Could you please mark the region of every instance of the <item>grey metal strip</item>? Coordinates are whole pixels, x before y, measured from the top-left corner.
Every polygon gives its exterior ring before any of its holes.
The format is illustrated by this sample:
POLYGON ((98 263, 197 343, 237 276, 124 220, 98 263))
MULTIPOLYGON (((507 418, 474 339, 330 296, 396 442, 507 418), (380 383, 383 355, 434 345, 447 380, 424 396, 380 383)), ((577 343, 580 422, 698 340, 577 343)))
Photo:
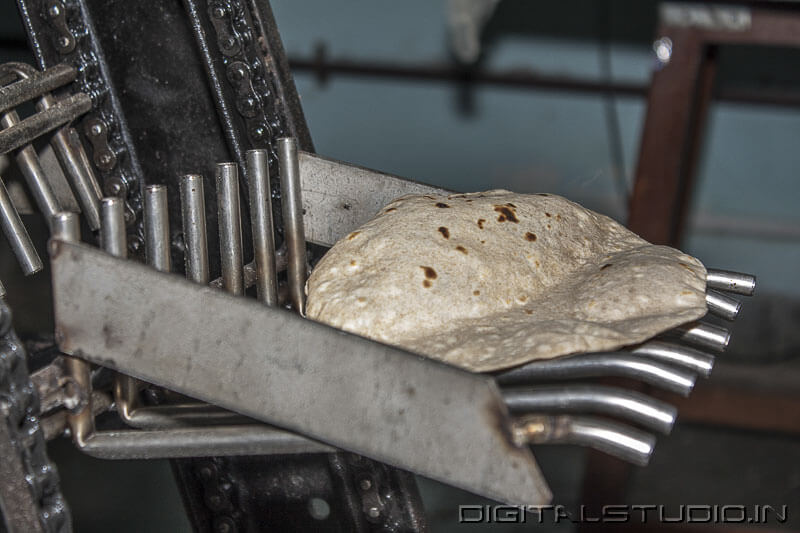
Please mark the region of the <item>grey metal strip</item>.
POLYGON ((305 152, 299 152, 299 160, 306 239, 316 244, 331 246, 342 237, 356 229, 371 219, 388 203, 398 197, 409 194, 451 194, 447 190, 319 156, 305 152))
POLYGON ((529 449, 513 444, 508 413, 493 380, 349 334, 251 300, 237 298, 131 262, 118 259, 90 247, 53 240, 51 250, 57 336, 62 350, 176 391, 336 446, 511 504, 541 504, 549 502, 551 494, 529 449))

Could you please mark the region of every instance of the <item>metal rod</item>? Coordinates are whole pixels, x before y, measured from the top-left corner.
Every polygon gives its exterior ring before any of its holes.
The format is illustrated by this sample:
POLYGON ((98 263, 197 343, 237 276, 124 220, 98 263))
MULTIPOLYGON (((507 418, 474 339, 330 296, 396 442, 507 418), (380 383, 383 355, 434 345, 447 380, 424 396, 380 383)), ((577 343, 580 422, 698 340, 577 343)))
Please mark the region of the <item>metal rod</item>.
MULTIPOLYGON (((74 80, 77 75, 77 69, 65 63, 61 63, 49 68, 43 72, 37 71, 28 65, 19 64, 19 68, 27 67, 23 78, 2 88, 0 95, 0 114, 36 97, 49 92, 74 80), (30 70, 30 74, 26 73, 30 70)), ((12 69, 17 65, 11 64, 12 69)), ((22 71, 15 72, 20 75, 22 71)))
POLYGON ((591 447, 637 465, 643 466, 647 465, 654 449, 656 440, 652 434, 621 424, 593 417, 562 415, 555 416, 533 415, 514 422, 513 431, 515 441, 519 444, 574 444, 591 447))
POLYGON ((148 264, 152 266, 157 270, 167 272, 171 271, 170 240, 167 189, 165 185, 152 184, 145 187, 144 196, 144 222, 146 257, 148 264))
MULTIPOLYGON (((124 203, 122 199, 114 197, 103 198, 101 205, 101 241, 103 249, 111 255, 122 258, 127 258, 127 250, 124 213, 124 203)), ((115 374, 113 393, 118 412, 123 420, 129 419, 136 403, 138 390, 136 379, 122 374, 115 374)))
POLYGON ((633 349, 632 353, 656 359, 663 362, 680 366, 696 372, 704 377, 708 377, 711 373, 715 360, 714 356, 692 348, 672 343, 660 341, 650 341, 633 349))
POLYGON ((43 269, 43 264, 27 231, 23 224, 7 190, 1 178, 0 180, 0 225, 25 275, 31 275, 43 269))
MULTIPOLYGON (((249 288, 257 284, 257 267, 254 260, 253 262, 246 264, 243 268, 245 289, 249 288)), ((276 251, 276 272, 280 273, 287 269, 285 250, 281 249, 276 251)), ((223 281, 221 277, 213 280, 209 283, 209 286, 220 289, 223 288, 223 281)))
POLYGON ((696 374, 654 361, 644 359, 626 352, 606 353, 584 354, 548 360, 535 361, 497 375, 497 382, 502 385, 529 384, 533 382, 559 381, 584 378, 617 376, 635 379, 686 396, 691 392, 696 380, 696 374))
POLYGON ((586 413, 606 415, 625 419, 662 433, 669 434, 674 424, 677 414, 677 408, 666 403, 641 393, 620 388, 596 385, 550 385, 502 390, 507 407, 513 414, 554 413, 586 413))
POLYGON ((295 310, 305 317, 305 285, 307 273, 306 268, 306 250, 301 193, 301 183, 296 141, 294 138, 282 138, 277 140, 278 154, 281 175, 282 209, 285 238, 287 245, 288 266, 287 270, 290 299, 295 310))
POLYGON ((231 294, 238 295, 244 294, 243 270, 243 257, 240 206, 238 175, 236 163, 225 162, 217 164, 216 184, 221 267, 224 289, 231 294))
POLYGON ((706 302, 709 312, 732 322, 737 317, 742 305, 741 302, 722 293, 713 289, 707 288, 706 293, 706 302))
MULTIPOLYGON (((67 127, 59 130, 52 136, 51 145, 78 201, 90 229, 94 231, 98 230, 100 226, 100 201, 102 194, 99 184, 80 140, 77 131, 73 128, 67 127)), ((44 97, 41 102, 47 102, 50 98, 44 97)))
POLYGON ((182 210, 183 229, 185 245, 185 263, 186 277, 192 281, 203 284, 207 284, 209 280, 208 250, 203 179, 201 175, 186 175, 181 178, 180 186, 182 210))
POLYGON ((266 149, 247 150, 246 159, 247 168, 246 173, 249 184, 250 210, 254 248, 254 259, 256 266, 256 282, 258 299, 270 306, 278 306, 277 270, 276 261, 270 181, 269 177, 268 154, 266 149))
POLYGON ((289 432, 262 425, 251 425, 241 426, 231 425, 208 428, 185 428, 166 431, 157 430, 151 431, 129 430, 100 432, 93 435, 81 446, 81 450, 91 456, 106 459, 145 459, 214 456, 289 454, 304 453, 324 453, 336 450, 332 447, 289 432))
POLYGON ((72 242, 78 242, 81 240, 80 231, 79 217, 76 213, 68 212, 59 212, 51 219, 52 238, 72 242))
POLYGON ((115 257, 126 258, 127 254, 126 232, 125 227, 124 210, 125 206, 124 202, 121 198, 113 197, 106 197, 101 202, 101 243, 104 250, 115 257))
MULTIPOLYGON (((45 111, 38 112, 33 115, 13 124, 2 124, 5 128, 0 133, 0 154, 4 154, 28 144, 37 138, 71 121, 90 110, 92 105, 91 98, 83 93, 78 93, 60 100, 56 101, 51 108, 45 111)), ((6 116, 16 112, 10 111, 6 116)))
MULTIPOLYGON (((78 412, 71 412, 67 414, 67 424, 70 429, 73 441, 79 446, 83 445, 94 431, 94 417, 92 401, 92 392, 91 369, 89 363, 77 357, 65 356, 64 365, 66 373, 74 382, 79 389, 85 392, 87 402, 78 412)), ((80 232, 78 215, 74 213, 62 212, 54 216, 51 223, 53 239, 71 242, 80 242, 80 232)))
POLYGON ((261 424, 236 413, 222 409, 206 403, 188 403, 184 404, 177 404, 150 406, 137 406, 131 413, 130 419, 125 422, 134 427, 144 429, 172 429, 202 426, 208 428, 213 425, 236 425, 261 424))
POLYGON ((719 352, 723 352, 727 347, 730 341, 730 332, 725 328, 704 322, 694 322, 689 324, 680 326, 666 333, 667 337, 675 337, 682 341, 698 346, 712 349, 719 352))
POLYGON ((711 288, 735 293, 747 296, 753 296, 756 286, 756 277, 752 275, 730 271, 713 269, 707 269, 707 286, 711 288))
MULTIPOLYGON (((43 170, 35 149, 27 143, 23 143, 15 148, 21 148, 15 157, 22 173, 28 184, 38 208, 44 215, 48 222, 60 210, 57 199, 43 170)), ((11 111, 0 117, 0 123, 5 129, 0 132, 0 136, 21 123, 16 111, 11 111)))

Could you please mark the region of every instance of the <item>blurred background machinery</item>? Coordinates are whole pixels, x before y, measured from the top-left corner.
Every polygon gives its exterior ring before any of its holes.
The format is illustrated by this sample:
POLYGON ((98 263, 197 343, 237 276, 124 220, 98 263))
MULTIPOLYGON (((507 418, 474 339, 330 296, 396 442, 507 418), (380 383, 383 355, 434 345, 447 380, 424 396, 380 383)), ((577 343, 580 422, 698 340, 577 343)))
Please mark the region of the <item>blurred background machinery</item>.
MULTIPOLYGON (((315 148, 325 155, 458 190, 506 188, 521 192, 547 191, 563 195, 624 222, 651 241, 676 245, 713 265, 758 274, 760 293, 743 308, 731 345, 711 376, 687 399, 667 397, 680 408, 679 424, 647 469, 631 469, 621 462, 578 448, 544 448, 535 452, 559 503, 568 505, 614 503, 800 504, 800 452, 797 447, 800 363, 796 356, 800 335, 794 326, 800 313, 795 275, 800 258, 795 143, 800 123, 797 69, 800 15, 791 2, 776 2, 697 5, 631 1, 536 3, 517 1, 375 2, 348 8, 338 3, 273 1, 272 6, 315 148)), ((117 56, 100 58, 130 103, 140 97, 142 114, 126 113, 137 136, 125 145, 157 146, 148 135, 163 135, 163 149, 122 158, 113 134, 80 122, 105 193, 127 197, 137 219, 136 187, 123 165, 140 164, 154 177, 173 166, 210 167, 227 156, 222 133, 213 129, 189 139, 148 128, 148 113, 168 114, 179 124, 187 110, 196 110, 203 87, 187 85, 206 77, 201 64, 187 64, 185 71, 123 59, 160 46, 195 46, 192 34, 163 36, 194 2, 126 6, 113 2, 86 2, 97 16, 93 30, 109 42, 117 56)), ((58 440, 49 443, 78 531, 189 529, 168 462, 102 462, 77 454, 68 443, 58 440)), ((3 241, 0 268, 20 336, 28 337, 53 328, 43 320, 39 302, 49 300, 47 284, 23 283, 16 261, 3 241)), ((456 505, 483 501, 422 478, 420 488, 433 531, 455 530, 456 505)), ((37 65, 15 5, 3 4, 1 63, 15 60, 37 65)), ((17 165, 4 163, 3 178, 14 195, 37 203, 17 165)), ((22 215, 39 251, 48 233, 42 215, 22 215)), ((306 148, 312 147, 301 117, 282 126, 306 148)), ((144 244, 142 230, 133 223, 127 240, 134 255, 144 244)), ((39 44, 69 55, 76 52, 68 41, 39 44)), ((244 124, 245 145, 258 140, 257 124, 244 124)), ((542 524, 542 530, 574 530, 574 523, 542 524)), ((43 149, 41 165, 55 164, 55 155, 43 149)), ((277 79, 289 76, 286 65, 276 65, 277 79)), ((60 28, 59 15, 53 11, 53 28, 60 28)))

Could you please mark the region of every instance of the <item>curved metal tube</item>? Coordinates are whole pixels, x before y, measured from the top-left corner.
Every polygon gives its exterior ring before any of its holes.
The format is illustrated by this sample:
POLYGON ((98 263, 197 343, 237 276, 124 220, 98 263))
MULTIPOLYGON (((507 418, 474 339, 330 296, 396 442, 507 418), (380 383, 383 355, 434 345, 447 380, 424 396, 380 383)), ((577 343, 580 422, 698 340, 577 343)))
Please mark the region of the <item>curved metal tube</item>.
POLYGON ((596 385, 549 385, 526 388, 519 388, 503 390, 503 395, 507 406, 512 413, 585 413, 606 415, 628 420, 664 434, 669 434, 674 424, 677 414, 675 407, 641 393, 620 388, 596 385))
POLYGON ((501 385, 524 384, 540 381, 558 381, 569 379, 618 376, 632 378, 686 396, 691 392, 696 380, 696 374, 625 352, 584 354, 542 361, 535 361, 498 375, 496 379, 501 385))
POLYGON ((654 449, 656 440, 654 435, 622 424, 593 417, 562 415, 555 416, 541 415, 532 415, 515 421, 512 429, 514 438, 518 445, 529 444, 574 444, 593 448, 640 466, 646 466, 654 449))
POLYGON ((714 356, 687 346, 661 341, 649 341, 631 350, 632 353, 641 355, 667 363, 680 366, 696 372, 704 377, 708 377, 711 373, 715 360, 714 356))
POLYGON ((752 275, 730 271, 713 269, 707 269, 707 287, 730 292, 747 296, 753 296, 756 286, 756 277, 752 275))
POLYGON ((680 340, 698 346, 709 348, 719 352, 724 352, 730 341, 731 333, 726 329, 716 325, 704 322, 695 322, 683 325, 673 329, 666 333, 666 335, 676 337, 680 340))
POLYGON ((742 306, 741 302, 722 293, 713 289, 707 288, 705 297, 707 307, 710 313, 730 321, 735 320, 742 306))

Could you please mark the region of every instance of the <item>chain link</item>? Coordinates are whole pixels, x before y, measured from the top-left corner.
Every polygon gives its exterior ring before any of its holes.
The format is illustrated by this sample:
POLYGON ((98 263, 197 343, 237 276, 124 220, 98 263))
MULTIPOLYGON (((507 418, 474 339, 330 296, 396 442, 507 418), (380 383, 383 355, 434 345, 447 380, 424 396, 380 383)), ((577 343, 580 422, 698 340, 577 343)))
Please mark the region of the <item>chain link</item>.
POLYGON ((8 508, 8 502, 1 506, 7 514, 15 513, 18 517, 26 513, 38 517, 39 524, 32 524, 30 528, 51 533, 64 533, 72 531, 70 513, 59 486, 59 479, 56 468, 47 457, 45 439, 39 424, 39 400, 29 375, 25 349, 12 328, 11 313, 7 304, 0 299, 0 415, 8 430, 0 433, 0 453, 5 461, 13 460, 11 454, 20 461, 24 479, 0 479, 3 486, 0 495, 15 490, 27 490, 31 496, 24 495, 18 500, 30 502, 35 509, 8 508))

